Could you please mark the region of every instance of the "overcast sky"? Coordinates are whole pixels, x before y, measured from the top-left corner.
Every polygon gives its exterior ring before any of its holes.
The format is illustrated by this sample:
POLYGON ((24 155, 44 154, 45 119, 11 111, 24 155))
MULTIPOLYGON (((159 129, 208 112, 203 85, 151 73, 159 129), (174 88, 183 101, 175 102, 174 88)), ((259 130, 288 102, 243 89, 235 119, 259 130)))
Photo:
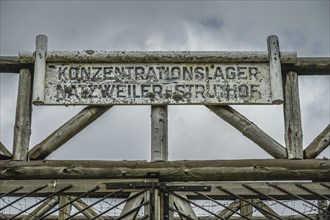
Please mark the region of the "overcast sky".
MULTIPOLYGON (((16 1, 0 1, 0 52, 2 56, 17 55, 19 51, 35 51, 35 37, 39 34, 48 35, 48 50, 87 50, 186 50, 209 51, 232 50, 236 51, 249 50, 267 50, 266 38, 273 33, 279 37, 281 51, 295 51, 300 56, 329 56, 329 25, 329 1, 319 1, 315 0, 295 1, 16 1)), ((133 159, 150 160, 150 106, 116 106, 51 155, 49 159, 91 159, 114 160, 133 159)), ((271 158, 267 153, 203 106, 169 106, 169 159, 231 159, 254 158, 271 158)), ((300 77, 299 83, 305 148, 330 122, 330 79, 328 75, 316 77, 300 77)), ((44 107, 34 106, 33 110, 31 143, 30 148, 37 144, 84 107, 44 107)), ((12 150, 13 134, 18 78, 18 74, 1 74, 1 108, 1 127, 0 140, 10 151, 12 150)), ((280 143, 284 145, 283 106, 233 106, 269 134, 280 143)), ((330 157, 329 147, 321 156, 330 157)))

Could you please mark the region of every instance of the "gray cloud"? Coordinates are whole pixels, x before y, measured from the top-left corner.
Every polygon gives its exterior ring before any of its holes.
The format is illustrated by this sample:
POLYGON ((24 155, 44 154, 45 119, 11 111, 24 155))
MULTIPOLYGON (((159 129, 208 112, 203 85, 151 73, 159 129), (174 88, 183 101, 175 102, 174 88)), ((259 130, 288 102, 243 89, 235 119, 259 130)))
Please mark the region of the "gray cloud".
MULTIPOLYGON (((163 1, 159 2, 141 1, 0 1, 0 55, 17 55, 18 51, 28 50, 34 51, 36 34, 44 33, 49 37, 49 50, 83 50, 87 49, 102 50, 266 50, 266 39, 269 34, 279 35, 281 50, 297 51, 299 56, 329 56, 329 1, 251 1, 247 2, 207 1, 163 1)), ((150 159, 150 106, 116 106, 49 157, 55 159, 150 159)), ((170 159, 207 159, 230 158, 270 158, 265 152, 203 106, 169 106, 169 127, 170 159)), ((323 77, 303 77, 300 80, 302 113, 305 133, 304 140, 306 146, 329 122, 329 76, 323 77)), ((55 129, 79 111, 83 107, 33 107, 33 131, 31 139, 31 147, 38 143, 55 129)), ((281 106, 236 106, 236 108, 284 145, 284 126, 281 106)), ((16 97, 17 76, 1 74, 1 141, 11 149, 16 97)), ((329 156, 329 150, 323 154, 329 156)))

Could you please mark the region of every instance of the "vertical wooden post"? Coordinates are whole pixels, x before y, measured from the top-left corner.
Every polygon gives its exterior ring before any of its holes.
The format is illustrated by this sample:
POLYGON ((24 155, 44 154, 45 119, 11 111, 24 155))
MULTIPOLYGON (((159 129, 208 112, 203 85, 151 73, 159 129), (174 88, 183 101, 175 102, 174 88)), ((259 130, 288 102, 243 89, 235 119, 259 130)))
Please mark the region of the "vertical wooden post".
POLYGON ((282 104, 283 102, 283 94, 282 77, 281 68, 280 53, 278 37, 274 35, 272 35, 267 38, 268 51, 269 55, 270 73, 271 88, 272 102, 274 104, 282 104))
MULTIPOLYGON (((57 219, 61 220, 64 220, 69 217, 71 212, 72 206, 73 205, 69 204, 63 207, 63 208, 59 210, 59 218, 57 219)), ((59 203, 60 208, 62 205, 66 204, 70 201, 70 197, 68 196, 60 196, 59 203)))
MULTIPOLYGON (((252 217, 253 212, 253 208, 252 205, 242 200, 241 201, 240 212, 243 216, 248 217, 252 217)), ((254 201, 252 199, 248 199, 249 203, 250 202, 254 201)))
POLYGON ((33 103, 36 105, 42 105, 44 102, 45 79, 46 73, 46 63, 47 43, 48 39, 47 36, 43 35, 38 35, 36 39, 36 45, 35 60, 34 73, 33 94, 33 103))
POLYGON ((15 124, 14 131, 13 155, 13 160, 27 160, 29 148, 29 144, 31 132, 31 115, 32 111, 31 96, 31 72, 27 69, 21 69, 19 77, 19 85, 17 99, 15 124))
POLYGON ((167 106, 152 106, 151 109, 151 159, 153 162, 156 161, 167 161, 168 159, 168 119, 167 106))
POLYGON ((298 78, 297 73, 291 71, 286 74, 285 78, 284 87, 285 98, 284 105, 285 135, 285 139, 288 159, 303 159, 303 137, 301 121, 301 117, 299 97, 298 78))

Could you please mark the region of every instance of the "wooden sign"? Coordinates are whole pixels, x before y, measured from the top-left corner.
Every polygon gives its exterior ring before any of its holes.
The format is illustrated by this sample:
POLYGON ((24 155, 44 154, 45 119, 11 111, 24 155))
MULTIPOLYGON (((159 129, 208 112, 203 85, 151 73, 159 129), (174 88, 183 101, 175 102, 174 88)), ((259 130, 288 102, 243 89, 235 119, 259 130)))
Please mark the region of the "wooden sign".
POLYGON ((49 63, 46 67, 45 94, 45 99, 43 103, 53 105, 87 105, 91 104, 96 105, 119 104, 272 104, 270 84, 270 77, 269 64, 215 64, 211 63, 205 64, 165 64, 163 63, 137 64, 63 64, 49 63))
POLYGON ((142 52, 130 51, 91 51, 93 50, 70 52, 47 52, 47 36, 39 35, 36 42, 36 53, 21 54, 20 62, 35 60, 33 91, 33 104, 38 105, 130 105, 134 104, 143 105, 192 104, 214 105, 225 104, 283 104, 283 90, 282 83, 281 62, 294 63, 296 57, 296 53, 279 53, 278 39, 275 35, 268 38, 268 52, 224 51, 215 52, 173 51, 164 52, 160 51, 146 51, 142 52))

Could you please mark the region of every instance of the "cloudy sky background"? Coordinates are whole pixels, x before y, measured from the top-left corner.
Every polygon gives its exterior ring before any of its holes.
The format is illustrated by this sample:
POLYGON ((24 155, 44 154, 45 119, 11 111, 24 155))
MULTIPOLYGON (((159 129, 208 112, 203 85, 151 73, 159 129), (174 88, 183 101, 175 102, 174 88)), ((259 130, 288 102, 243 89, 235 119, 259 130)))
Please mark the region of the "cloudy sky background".
MULTIPOLYGON (((35 51, 35 37, 39 34, 48 35, 48 50, 84 50, 88 49, 99 50, 179 50, 210 51, 231 50, 235 51, 250 50, 267 50, 266 38, 273 33, 279 37, 281 51, 296 51, 299 57, 306 56, 330 56, 329 1, 320 1, 314 0, 298 1, 6 1, 0 0, 0 56, 15 56, 20 51, 35 51)), ((100 118, 51 155, 49 159, 91 159, 114 160, 130 159, 150 160, 150 106, 115 106, 100 118)), ((169 160, 188 159, 221 159, 272 158, 268 154, 203 106, 169 106, 169 160)), ((330 76, 304 76, 299 79, 304 138, 305 147, 330 123, 330 76)), ((41 107, 33 106, 31 148, 37 144, 84 107, 41 107)), ((10 151, 12 150, 14 121, 18 80, 18 74, 1 74, 0 102, 1 126, 0 140, 10 151)), ((269 134, 284 146, 283 106, 233 106, 269 134)), ((329 147, 320 157, 330 157, 329 147)))

